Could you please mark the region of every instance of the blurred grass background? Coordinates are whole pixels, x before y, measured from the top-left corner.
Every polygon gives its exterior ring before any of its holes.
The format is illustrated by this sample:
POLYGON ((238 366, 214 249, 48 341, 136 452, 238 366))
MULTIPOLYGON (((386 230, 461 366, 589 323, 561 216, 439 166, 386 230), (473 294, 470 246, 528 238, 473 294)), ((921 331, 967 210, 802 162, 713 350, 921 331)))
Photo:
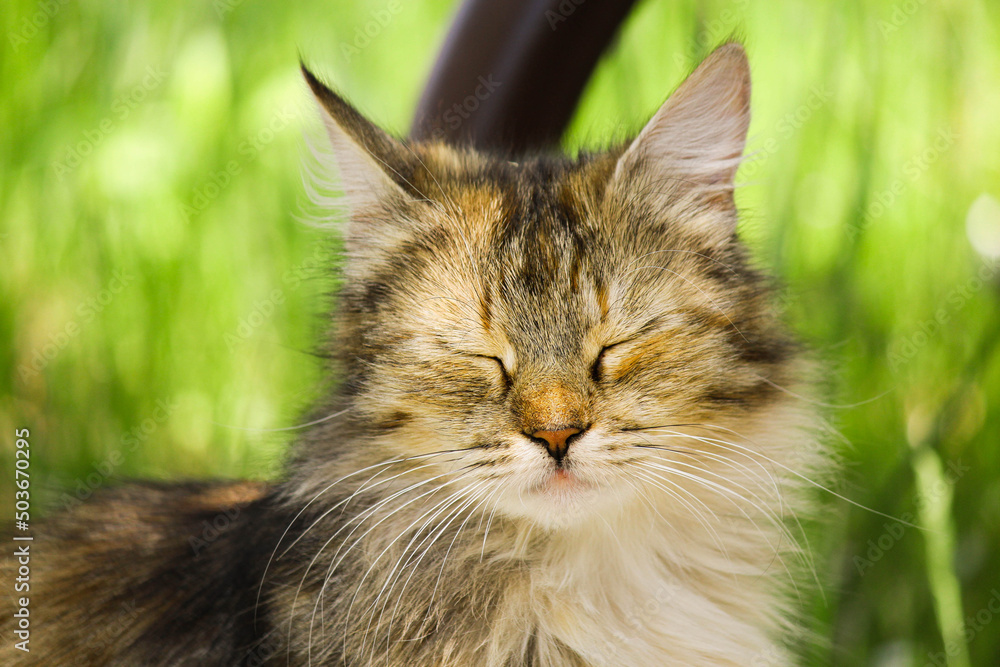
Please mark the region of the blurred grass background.
MULTIPOLYGON (((318 362, 308 354, 320 330, 330 239, 300 221, 309 214, 301 184, 302 128, 315 120, 296 66, 299 52, 374 119, 403 134, 456 6, 454 0, 290 2, 77 2, 8 0, 0 14, 4 43, 0 52, 0 408, 0 509, 11 515, 14 428, 31 428, 34 509, 61 506, 107 482, 130 477, 274 476, 292 432, 285 431, 319 388, 318 362)), ((809 609, 818 633, 832 638, 832 649, 813 652, 816 665, 1000 665, 1000 358, 996 353, 1000 319, 1000 59, 1000 5, 993 2, 845 2, 644 0, 592 80, 565 144, 575 150, 637 128, 711 47, 735 33, 747 43, 754 74, 753 159, 741 169, 744 237, 789 288, 783 300, 791 322, 827 363, 831 412, 847 473, 839 492, 861 504, 930 529, 917 530, 828 496, 832 525, 814 536, 821 573, 832 585, 809 609)))

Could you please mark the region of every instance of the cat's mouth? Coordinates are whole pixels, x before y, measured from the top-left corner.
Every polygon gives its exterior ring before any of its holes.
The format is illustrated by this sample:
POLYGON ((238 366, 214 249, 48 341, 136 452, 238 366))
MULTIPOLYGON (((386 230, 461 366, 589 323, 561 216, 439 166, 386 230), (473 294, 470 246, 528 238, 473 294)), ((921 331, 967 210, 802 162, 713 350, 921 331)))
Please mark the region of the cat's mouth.
POLYGON ((588 490, 592 488, 592 484, 584 480, 576 473, 561 466, 554 469, 551 473, 547 473, 542 480, 538 482, 533 490, 534 492, 547 495, 552 494, 559 495, 569 493, 577 493, 588 490))

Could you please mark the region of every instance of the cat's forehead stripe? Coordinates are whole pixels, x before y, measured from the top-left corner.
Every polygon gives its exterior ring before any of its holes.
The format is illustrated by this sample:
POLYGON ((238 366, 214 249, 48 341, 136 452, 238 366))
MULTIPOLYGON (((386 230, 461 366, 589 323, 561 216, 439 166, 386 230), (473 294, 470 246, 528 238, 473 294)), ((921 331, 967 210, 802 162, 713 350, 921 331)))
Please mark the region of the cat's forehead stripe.
POLYGON ((479 303, 479 307, 480 321, 485 331, 490 332, 492 325, 492 285, 484 281, 484 285, 481 285, 479 303))

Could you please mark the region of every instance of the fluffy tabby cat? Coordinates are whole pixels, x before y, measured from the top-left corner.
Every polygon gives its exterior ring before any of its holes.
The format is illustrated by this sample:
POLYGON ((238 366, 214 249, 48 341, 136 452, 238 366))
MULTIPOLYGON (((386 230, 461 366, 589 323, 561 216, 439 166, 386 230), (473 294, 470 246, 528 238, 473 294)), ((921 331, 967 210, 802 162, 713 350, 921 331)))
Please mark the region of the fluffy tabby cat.
MULTIPOLYGON (((436 143, 408 143, 391 138, 305 71, 322 112, 350 212, 331 350, 342 385, 317 408, 307 434, 299 439, 284 478, 273 484, 124 485, 44 524, 33 545, 31 653, 20 656, 36 664, 512 666, 788 665, 787 636, 796 631, 788 599, 801 571, 793 521, 805 511, 801 481, 822 471, 825 460, 809 432, 813 419, 799 398, 807 371, 768 302, 767 281, 753 269, 737 237, 733 185, 749 123, 750 80, 743 48, 730 43, 717 50, 680 86, 633 141, 608 151, 575 157, 525 156, 512 160, 436 143)), ((3 611, 0 661, 12 664, 11 613, 3 611)))

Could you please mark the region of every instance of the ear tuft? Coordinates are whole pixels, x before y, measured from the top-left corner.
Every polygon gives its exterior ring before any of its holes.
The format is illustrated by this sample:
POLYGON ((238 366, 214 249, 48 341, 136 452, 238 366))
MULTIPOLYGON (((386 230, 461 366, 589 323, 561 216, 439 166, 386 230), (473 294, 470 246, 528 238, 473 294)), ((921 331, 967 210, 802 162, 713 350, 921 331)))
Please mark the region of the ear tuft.
POLYGON ((639 176, 647 179, 670 178, 688 182, 703 190, 732 192, 734 176, 744 150, 750 117, 750 72, 746 54, 739 44, 727 43, 710 54, 664 103, 619 160, 614 180, 625 182, 639 176))
POLYGON ((367 119, 342 98, 326 86, 303 64, 300 69, 320 108, 323 120, 334 154, 348 206, 353 214, 397 196, 414 196, 409 181, 412 174, 408 150, 403 143, 391 137, 367 119))

